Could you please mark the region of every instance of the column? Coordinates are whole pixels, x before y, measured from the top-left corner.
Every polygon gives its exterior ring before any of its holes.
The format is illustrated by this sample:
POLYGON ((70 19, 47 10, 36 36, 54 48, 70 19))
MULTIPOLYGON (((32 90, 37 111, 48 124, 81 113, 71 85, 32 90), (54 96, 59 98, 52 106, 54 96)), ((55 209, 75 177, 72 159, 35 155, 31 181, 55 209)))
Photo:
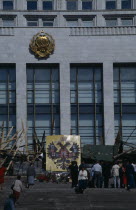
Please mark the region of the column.
POLYGON ((82 10, 82 0, 78 0, 78 10, 82 10))
POLYGON ((37 10, 42 10, 42 0, 38 0, 37 3, 37 10))
POLYGON ((61 10, 66 10, 66 2, 67 4, 66 0, 61 0, 61 10))
POLYGON ((17 25, 20 27, 26 27, 27 25, 26 19, 23 14, 24 13, 19 12, 21 13, 18 13, 17 18, 17 25))
POLYGON ((103 0, 97 0, 97 4, 96 7, 97 5, 97 10, 104 10, 105 8, 105 1, 103 0))
POLYGON ((16 0, 16 9, 18 10, 22 10, 27 9, 27 2, 23 0, 19 1, 21 0, 16 0))
POLYGON ((104 133, 105 145, 113 145, 115 141, 114 132, 114 100, 113 83, 113 63, 111 62, 104 62, 103 65, 103 91, 104 109, 104 133))
POLYGON ((116 4, 117 4, 117 9, 119 9, 120 11, 121 7, 121 0, 118 0, 116 4))
POLYGON ((24 63, 16 63, 16 127, 17 131, 21 130, 22 128, 22 121, 26 130, 27 124, 27 90, 26 73, 26 64, 24 63))
POLYGON ((0 10, 3 10, 3 3, 4 2, 0 1, 0 10))
POLYGON ((106 26, 105 18, 104 18, 102 14, 97 14, 96 19, 96 26, 101 27, 106 26))
POLYGON ((133 9, 136 9, 136 0, 133 0, 132 4, 133 2, 133 9))
POLYGON ((66 25, 66 20, 62 13, 60 13, 62 12, 58 13, 57 19, 57 23, 59 27, 65 27, 66 25))
POLYGON ((70 108, 70 64, 66 62, 62 62, 61 64, 60 62, 60 122, 61 132, 59 132, 63 135, 70 135, 71 123, 71 118, 70 113, 71 115, 70 108))

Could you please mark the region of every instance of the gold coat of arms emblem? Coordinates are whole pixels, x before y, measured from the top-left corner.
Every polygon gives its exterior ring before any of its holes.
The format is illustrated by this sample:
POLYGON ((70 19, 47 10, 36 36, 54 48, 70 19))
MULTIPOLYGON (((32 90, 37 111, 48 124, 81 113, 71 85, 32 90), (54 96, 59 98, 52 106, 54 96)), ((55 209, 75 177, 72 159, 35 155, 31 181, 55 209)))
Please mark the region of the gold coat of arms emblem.
POLYGON ((32 40, 31 41, 29 46, 31 51, 35 54, 36 57, 42 58, 46 58, 53 53, 55 46, 55 42, 51 35, 48 34, 43 31, 40 32, 33 36, 32 40))

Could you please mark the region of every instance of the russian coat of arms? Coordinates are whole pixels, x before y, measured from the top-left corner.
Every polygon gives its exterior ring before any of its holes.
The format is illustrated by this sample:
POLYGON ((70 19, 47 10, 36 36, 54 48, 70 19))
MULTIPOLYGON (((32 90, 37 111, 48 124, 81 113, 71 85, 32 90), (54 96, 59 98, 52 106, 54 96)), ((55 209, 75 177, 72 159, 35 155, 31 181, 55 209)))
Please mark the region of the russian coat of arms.
POLYGON ((69 137, 71 136, 68 137, 72 139, 69 139, 69 141, 67 136, 61 136, 60 139, 55 140, 55 139, 53 140, 54 137, 50 138, 50 141, 49 141, 46 149, 47 153, 46 152, 47 158, 47 162, 51 164, 51 161, 56 166, 56 170, 54 167, 54 171, 57 170, 67 170, 69 165, 71 161, 79 161, 80 163, 80 146, 78 138, 77 141, 74 141, 74 138, 77 138, 73 136, 69 137))
POLYGON ((46 58, 53 53, 55 46, 55 42, 51 35, 48 34, 43 31, 40 32, 33 36, 32 40, 31 41, 29 46, 31 51, 35 54, 36 57, 42 58, 46 58))

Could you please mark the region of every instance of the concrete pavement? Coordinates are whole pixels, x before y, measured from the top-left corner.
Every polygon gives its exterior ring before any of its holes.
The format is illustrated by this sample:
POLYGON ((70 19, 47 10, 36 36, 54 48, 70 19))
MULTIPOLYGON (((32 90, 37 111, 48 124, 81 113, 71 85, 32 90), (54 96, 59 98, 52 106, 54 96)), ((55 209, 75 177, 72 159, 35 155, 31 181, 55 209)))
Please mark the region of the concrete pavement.
MULTIPOLYGON (((64 184, 48 183, 36 181, 34 186, 29 189, 25 188, 19 200, 19 204, 16 206, 16 210, 70 210, 68 209, 75 210, 136 210, 136 189, 132 190, 129 192, 124 189, 93 189, 89 188, 85 190, 84 194, 75 194, 74 190, 72 189, 70 184, 64 184)), ((11 192, 10 188, 13 180, 9 179, 6 182, 6 186, 3 192, 0 192, 0 210, 2 210, 4 202, 7 197, 11 192)))

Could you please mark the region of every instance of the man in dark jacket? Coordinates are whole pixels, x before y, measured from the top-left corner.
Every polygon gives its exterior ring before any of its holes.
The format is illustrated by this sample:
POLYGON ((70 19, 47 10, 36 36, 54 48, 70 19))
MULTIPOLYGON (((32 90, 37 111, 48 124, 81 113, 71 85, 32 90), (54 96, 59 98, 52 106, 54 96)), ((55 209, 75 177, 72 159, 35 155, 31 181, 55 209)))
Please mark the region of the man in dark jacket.
POLYGON ((34 179, 36 175, 35 168, 34 169, 34 164, 32 163, 30 163, 30 165, 27 170, 27 180, 28 184, 27 187, 29 188, 30 185, 34 185, 34 179))
POLYGON ((70 168, 69 166, 70 172, 70 173, 72 181, 72 188, 77 186, 78 182, 78 169, 77 162, 76 161, 72 161, 70 168))
POLYGON ((128 189, 133 188, 135 187, 134 174, 134 168, 130 162, 131 161, 128 161, 126 167, 126 174, 128 182, 128 189))

